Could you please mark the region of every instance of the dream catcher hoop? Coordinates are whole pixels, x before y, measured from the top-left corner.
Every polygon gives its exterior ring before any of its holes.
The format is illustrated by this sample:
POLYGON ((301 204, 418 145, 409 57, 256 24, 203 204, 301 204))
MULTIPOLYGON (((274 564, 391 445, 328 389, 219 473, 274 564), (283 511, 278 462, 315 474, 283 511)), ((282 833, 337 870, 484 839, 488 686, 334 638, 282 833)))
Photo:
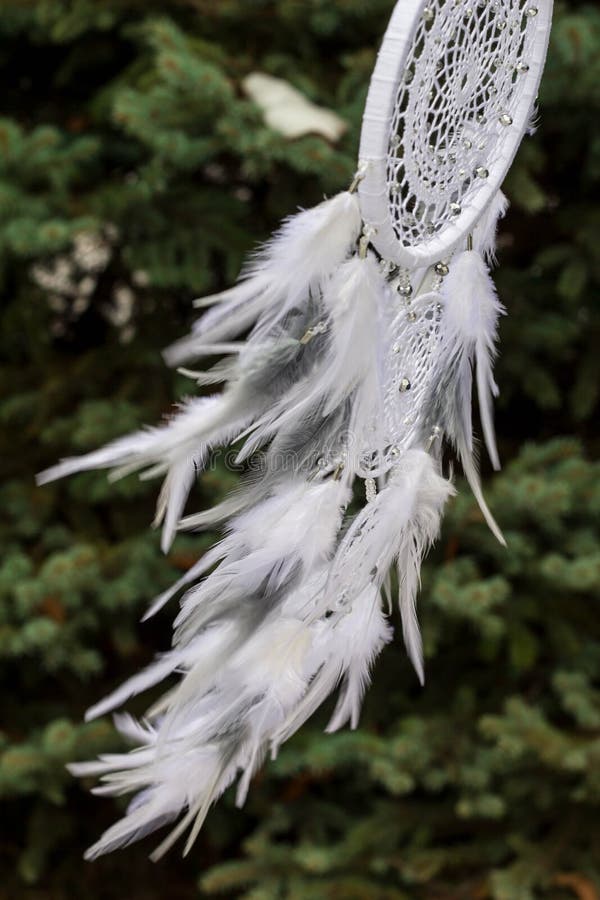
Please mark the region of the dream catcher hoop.
POLYGON ((384 258, 404 267, 429 266, 447 255, 471 232, 502 183, 529 124, 543 70, 551 27, 552 2, 545 0, 402 0, 395 8, 377 60, 364 113, 360 158, 366 172, 359 189, 363 218, 375 230, 371 241, 384 258))
POLYGON ((88 852, 89 859, 125 845, 169 823, 176 823, 152 856, 158 859, 186 830, 188 852, 213 802, 237 779, 237 803, 243 804, 253 775, 268 753, 275 754, 334 690, 340 694, 327 730, 356 726, 372 663, 393 634, 388 619, 394 582, 406 650, 422 683, 425 666, 416 605, 422 559, 439 533, 445 503, 456 491, 442 464, 447 450, 458 458, 484 518, 500 542, 503 536, 483 498, 477 467, 471 396, 476 392, 485 445, 494 468, 499 468, 491 401, 498 392, 493 373, 498 321, 503 312, 487 268, 494 255, 496 224, 508 205, 499 188, 530 120, 547 48, 551 0, 427 0, 403 0, 396 7, 376 66, 365 113, 358 172, 350 190, 290 218, 250 262, 236 287, 196 304, 208 308, 189 335, 165 353, 201 390, 161 426, 129 435, 87 456, 65 460, 39 477, 42 482, 93 468, 112 468, 115 478, 135 472, 163 479, 155 518, 166 553, 177 530, 223 529, 223 536, 174 586, 151 603, 148 617, 180 594, 172 648, 88 712, 88 719, 107 713, 170 676, 180 678, 139 721, 121 713, 114 721, 135 750, 71 766, 75 775, 100 777, 99 794, 136 794, 123 819, 108 830, 88 852), (262 468, 215 508, 183 516, 189 493, 215 447, 235 445, 239 463, 261 454, 262 468), (347 512, 352 498, 363 499, 355 515, 347 512), (198 362, 211 356, 218 361, 203 370, 198 362))

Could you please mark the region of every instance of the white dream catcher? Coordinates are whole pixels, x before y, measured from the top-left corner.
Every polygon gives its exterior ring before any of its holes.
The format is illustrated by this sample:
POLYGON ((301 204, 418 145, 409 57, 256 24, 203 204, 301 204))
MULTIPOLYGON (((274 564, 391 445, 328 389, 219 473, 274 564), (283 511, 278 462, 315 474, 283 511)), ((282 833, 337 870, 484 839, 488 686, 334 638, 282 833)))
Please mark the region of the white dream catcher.
POLYGON ((492 420, 493 366, 498 316, 502 313, 487 267, 494 254, 496 224, 508 205, 499 188, 531 119, 547 48, 552 0, 399 0, 380 51, 367 102, 357 176, 350 190, 292 217, 249 264, 236 287, 198 304, 210 307, 189 336, 167 351, 168 362, 179 365, 211 356, 224 357, 206 371, 189 373, 200 386, 224 384, 222 392, 186 401, 171 421, 123 438, 85 457, 66 460, 40 477, 42 482, 92 468, 111 468, 116 476, 134 472, 163 477, 156 518, 167 550, 177 529, 224 528, 224 536, 184 577, 151 605, 149 616, 181 591, 172 649, 87 713, 89 719, 107 712, 175 673, 180 679, 140 720, 117 714, 116 725, 137 749, 72 766, 74 774, 101 777, 100 794, 136 794, 125 815, 88 852, 89 859, 127 844, 168 823, 177 823, 152 856, 157 859, 188 829, 186 852, 191 847, 214 800, 237 778, 237 803, 243 804, 252 776, 268 752, 274 753, 337 687, 340 694, 328 730, 356 724, 371 664, 392 635, 387 616, 392 570, 396 569, 404 640, 420 680, 424 664, 415 604, 422 558, 438 533, 444 504, 455 490, 440 466, 445 444, 456 453, 488 524, 500 541, 503 537, 483 499, 474 454, 471 393, 475 381, 485 442, 493 465, 499 467, 492 420), (190 487, 214 447, 235 443, 240 462, 261 451, 262 469, 214 509, 181 519, 190 487), (346 508, 364 481, 362 508, 351 518, 346 508))

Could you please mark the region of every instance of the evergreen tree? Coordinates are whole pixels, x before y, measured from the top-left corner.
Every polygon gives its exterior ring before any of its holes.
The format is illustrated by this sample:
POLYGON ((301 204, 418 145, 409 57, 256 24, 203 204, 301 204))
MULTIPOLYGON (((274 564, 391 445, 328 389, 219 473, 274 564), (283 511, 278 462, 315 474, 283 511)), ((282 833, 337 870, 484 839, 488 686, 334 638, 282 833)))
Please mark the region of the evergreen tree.
MULTIPOLYGON (((147 845, 86 865, 82 851, 117 814, 109 802, 92 799, 66 773, 64 764, 118 746, 110 721, 81 724, 86 707, 169 644, 171 611, 144 627, 137 622, 148 601, 194 561, 214 536, 180 538, 166 559, 149 529, 156 485, 130 478, 109 486, 100 472, 38 490, 33 474, 62 456, 89 449, 138 425, 157 421, 188 390, 186 379, 165 369, 158 352, 191 324, 193 297, 233 282, 244 255, 287 214, 346 186, 354 169, 362 109, 377 47, 393 4, 390 0, 105 0, 4 0, 0 17, 0 61, 4 98, 0 130, 0 449, 1 456, 0 665, 4 684, 0 736, 0 793, 3 805, 0 896, 34 898, 185 898, 222 892, 255 900, 339 898, 590 900, 600 896, 600 589, 598 417, 600 378, 597 239, 600 215, 591 195, 600 170, 600 12, 594 4, 570 0, 559 4, 540 98, 541 128, 519 153, 506 187, 513 208, 501 228, 498 288, 511 316, 503 321, 498 425, 506 467, 486 488, 510 544, 507 552, 494 543, 465 489, 450 508, 442 539, 427 565, 421 602, 428 669, 428 686, 418 689, 399 642, 383 654, 358 732, 324 736, 324 713, 291 742, 255 782, 245 812, 235 811, 230 797, 212 813, 190 860, 174 854, 156 869, 146 861, 147 845), (334 146, 316 134, 290 140, 268 127, 241 85, 253 70, 284 78, 316 103, 337 111, 349 128, 334 146)), ((236 475, 218 462, 196 485, 194 504, 213 503, 235 483, 236 475)))

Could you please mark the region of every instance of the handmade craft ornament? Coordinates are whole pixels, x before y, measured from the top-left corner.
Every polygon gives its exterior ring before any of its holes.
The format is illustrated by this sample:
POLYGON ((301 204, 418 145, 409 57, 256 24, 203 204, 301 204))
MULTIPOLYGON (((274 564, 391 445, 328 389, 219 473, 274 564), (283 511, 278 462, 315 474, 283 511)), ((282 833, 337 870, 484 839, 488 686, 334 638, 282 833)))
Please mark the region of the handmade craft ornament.
POLYGON ((503 313, 487 267, 494 259, 496 225, 508 205, 499 188, 530 120, 547 49, 552 0, 427 0, 401 0, 396 7, 375 68, 365 113, 359 167, 351 189, 291 218, 252 260, 235 288, 196 304, 210 307, 187 337, 166 352, 168 363, 179 365, 212 356, 225 357, 206 371, 183 370, 201 386, 223 383, 222 393, 187 401, 169 422, 116 441, 88 456, 66 460, 40 476, 41 482, 93 468, 110 468, 115 478, 134 472, 163 477, 155 523, 163 525, 162 546, 167 551, 178 527, 194 531, 224 523, 224 538, 149 608, 150 616, 183 590, 171 650, 88 712, 89 719, 104 714, 175 673, 180 679, 138 722, 122 714, 115 718, 118 729, 138 748, 70 767, 75 774, 100 776, 102 794, 136 793, 127 814, 88 851, 89 859, 125 845, 170 822, 180 820, 152 856, 158 859, 188 828, 187 853, 213 802, 239 776, 237 802, 243 804, 252 776, 268 751, 275 752, 339 685, 341 694, 327 730, 356 725, 371 665, 391 635, 388 612, 392 569, 397 573, 399 606, 406 649, 422 683, 425 671, 416 602, 422 558, 439 532, 443 508, 455 489, 441 469, 445 444, 456 452, 485 519, 500 542, 503 536, 486 504, 479 480, 472 426, 472 391, 476 383, 484 439, 493 467, 499 468, 491 404, 497 390, 493 370, 499 316, 503 313), (216 508, 181 518, 191 486, 214 447, 234 444, 241 462, 261 451, 262 467, 216 508), (358 494, 362 505, 352 518, 348 513, 349 501, 358 494))

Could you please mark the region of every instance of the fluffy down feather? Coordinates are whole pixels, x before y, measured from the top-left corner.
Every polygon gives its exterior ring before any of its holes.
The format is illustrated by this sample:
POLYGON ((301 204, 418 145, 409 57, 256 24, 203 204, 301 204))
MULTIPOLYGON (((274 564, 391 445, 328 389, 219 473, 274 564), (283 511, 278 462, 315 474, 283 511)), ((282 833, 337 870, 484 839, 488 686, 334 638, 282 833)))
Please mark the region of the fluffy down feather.
MULTIPOLYGON (((464 364, 475 365, 479 405, 486 445, 494 468, 499 470, 500 466, 493 425, 492 398, 498 395, 498 389, 493 376, 493 363, 495 359, 499 317, 507 312, 498 299, 494 285, 486 265, 480 254, 476 250, 460 253, 453 262, 444 285, 446 304, 444 315, 444 326, 449 345, 454 347, 454 354, 464 357, 464 364)), ((470 410, 470 402, 466 403, 471 391, 465 391, 465 407, 470 410)))
MULTIPOLYGON (((358 458, 368 439, 369 449, 377 442, 371 426, 383 425, 378 367, 378 352, 381 308, 385 297, 386 283, 373 256, 363 259, 356 257, 341 265, 323 291, 323 305, 327 330, 323 351, 314 368, 257 421, 250 426, 244 436, 247 440, 238 457, 238 462, 242 462, 274 436, 283 434, 295 423, 310 417, 314 413, 324 419, 349 402, 347 427, 352 437, 352 447, 346 448, 358 458)), ((356 460, 347 462, 347 467, 356 472, 356 460)))
POLYGON ((398 462, 383 490, 358 514, 341 542, 332 565, 329 584, 331 592, 351 598, 374 584, 380 591, 391 567, 396 563, 399 577, 399 602, 407 651, 421 682, 424 678, 421 641, 416 612, 416 601, 421 563, 427 551, 438 535, 443 509, 448 498, 454 494, 454 487, 437 472, 437 464, 431 455, 420 449, 407 450, 398 462))
POLYGON ((498 190, 473 230, 473 249, 478 252, 489 265, 496 264, 496 239, 499 220, 504 218, 509 208, 509 201, 502 191, 498 190))
POLYGON ((177 629, 174 649, 158 658, 148 669, 129 680, 103 701, 88 711, 87 718, 91 719, 107 713, 135 695, 158 683, 177 669, 192 671, 200 659, 203 674, 207 668, 214 676, 218 671, 218 665, 233 645, 239 645, 252 627, 258 627, 290 583, 300 580, 326 561, 332 552, 343 513, 350 499, 349 489, 340 482, 331 480, 323 482, 294 482, 281 486, 274 495, 237 517, 229 524, 227 536, 199 560, 182 579, 155 601, 148 614, 153 614, 181 588, 191 584, 215 566, 214 571, 187 593, 176 621, 177 629))
POLYGON ((334 599, 335 595, 326 587, 323 600, 331 599, 333 609, 313 621, 311 629, 311 640, 306 659, 307 689, 301 699, 288 714, 271 737, 271 752, 274 757, 279 747, 301 727, 339 684, 343 683, 340 699, 328 728, 332 732, 350 719, 354 728, 357 724, 363 695, 368 683, 371 665, 385 644, 391 640, 392 632, 381 610, 380 592, 371 584, 350 601, 334 599))
POLYGON ((500 467, 493 425, 492 397, 497 395, 498 389, 493 377, 493 366, 499 316, 506 312, 498 299, 486 265, 479 253, 474 250, 461 252, 452 262, 449 273, 443 284, 444 313, 442 318, 443 346, 439 361, 439 375, 434 416, 456 448, 465 474, 489 527, 500 542, 506 543, 485 501, 480 483, 474 449, 472 419, 472 398, 473 368, 476 369, 479 406, 485 440, 489 456, 495 468, 500 467))
MULTIPOLYGON (((166 424, 157 428, 149 428, 112 442, 103 448, 83 456, 65 460, 37 476, 40 485, 77 472, 110 467, 116 478, 138 471, 144 472, 146 477, 165 475, 157 506, 155 526, 163 522, 162 550, 167 551, 173 539, 191 487, 198 472, 202 470, 211 448, 233 441, 248 424, 264 413, 277 397, 301 377, 319 348, 306 347, 296 338, 278 333, 268 341, 242 351, 234 368, 234 378, 223 394, 188 400, 166 424)), ((301 323, 296 323, 296 328, 305 329, 301 323)))
POLYGON ((202 317, 193 335, 167 352, 168 361, 175 363, 192 356, 231 352, 237 356, 235 363, 221 363, 204 378, 200 372, 196 380, 208 383, 225 380, 229 383, 222 396, 189 400, 169 423, 159 428, 147 429, 113 442, 102 449, 82 457, 65 460, 38 476, 40 484, 78 472, 99 468, 114 468, 116 477, 136 471, 145 471, 148 476, 165 475, 154 524, 163 524, 162 549, 169 549, 195 476, 213 447, 230 442, 269 408, 274 400, 304 377, 319 341, 307 348, 300 340, 314 314, 312 296, 319 296, 323 285, 350 251, 360 232, 361 218, 356 196, 346 191, 314 208, 290 217, 247 267, 240 285, 215 299, 218 308, 202 317), (222 344, 226 340, 245 331, 256 322, 253 335, 245 344, 222 344))
POLYGON ((203 583, 202 591, 223 565, 232 569, 220 583, 237 596, 234 607, 223 597, 202 600, 193 591, 185 598, 181 618, 188 629, 204 603, 214 603, 218 613, 208 625, 204 619, 192 637, 180 627, 175 648, 92 711, 97 716, 176 670, 183 674, 180 682, 149 714, 145 725, 125 716, 117 721, 124 734, 142 745, 130 753, 105 756, 96 762, 72 765, 73 774, 101 777, 100 793, 117 794, 139 792, 123 820, 111 828, 87 854, 90 859, 131 842, 184 814, 183 818, 152 856, 158 859, 188 827, 187 853, 212 803, 242 771, 237 802, 244 802, 250 780, 268 748, 280 744, 284 733, 292 733, 343 678, 346 684, 333 721, 341 724, 349 717, 355 724, 371 663, 391 634, 382 614, 378 590, 371 585, 350 605, 327 615, 319 613, 327 580, 327 565, 349 491, 341 484, 332 480, 321 483, 299 485, 261 503, 258 508, 237 518, 220 549, 231 553, 203 583), (262 609, 252 628, 246 633, 243 597, 237 595, 236 578, 247 586, 246 604, 251 604, 254 576, 264 584, 267 571, 271 586, 259 599, 262 609))
POLYGON ((205 344, 229 339, 245 332, 256 322, 255 335, 260 336, 270 329, 293 307, 304 304, 310 294, 318 295, 323 285, 356 244, 361 228, 361 216, 356 194, 343 192, 311 209, 302 211, 286 220, 278 233, 258 252, 245 269, 237 286, 206 301, 216 304, 215 308, 201 318, 190 336, 175 344, 164 353, 169 365, 177 365, 198 355, 205 344))
POLYGON ((166 552, 171 542, 196 472, 201 470, 211 448, 221 443, 226 443, 238 433, 252 416, 253 408, 243 388, 224 395, 188 400, 168 423, 160 427, 148 428, 112 442, 101 449, 81 457, 67 459, 40 474, 37 479, 39 485, 76 473, 96 469, 109 468, 114 470, 113 478, 119 478, 137 471, 144 471, 146 478, 164 474, 165 478, 159 498, 155 521, 157 525, 164 521, 162 546, 166 552))

